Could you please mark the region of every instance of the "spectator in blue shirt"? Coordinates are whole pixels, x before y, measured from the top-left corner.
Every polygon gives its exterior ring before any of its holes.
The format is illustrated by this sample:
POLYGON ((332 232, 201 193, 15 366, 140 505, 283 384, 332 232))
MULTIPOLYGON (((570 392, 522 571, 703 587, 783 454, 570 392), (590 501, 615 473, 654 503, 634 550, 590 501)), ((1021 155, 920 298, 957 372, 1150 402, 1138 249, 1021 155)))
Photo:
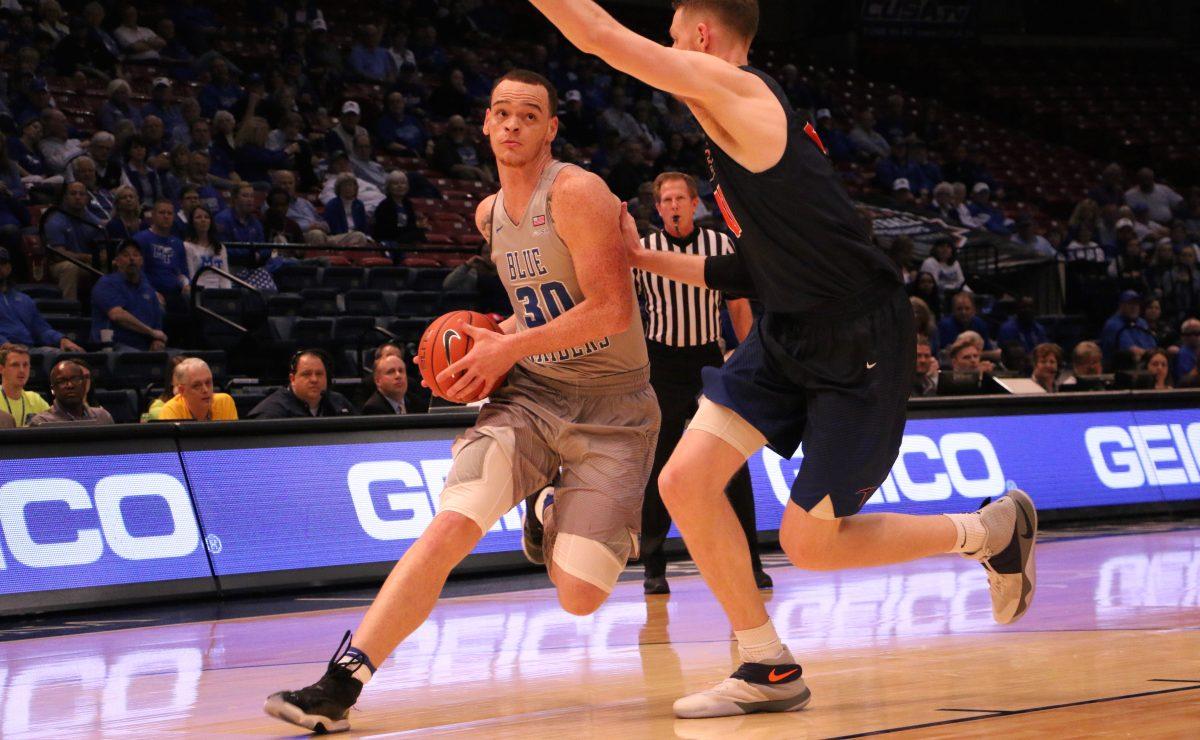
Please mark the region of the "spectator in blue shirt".
POLYGON ((48 175, 44 160, 41 154, 39 145, 43 135, 43 128, 39 114, 30 114, 20 119, 19 135, 8 137, 7 142, 7 148, 10 159, 23 169, 27 173, 33 175, 48 175))
POLYGON ((156 351, 165 349, 168 338, 162 330, 164 310, 153 287, 142 271, 143 261, 141 247, 134 240, 127 240, 118 246, 113 262, 115 271, 99 279, 92 293, 92 341, 96 343, 112 342, 118 348, 156 351))
MULTIPOLYGON (((101 244, 105 235, 99 223, 86 211, 90 198, 84 183, 75 182, 67 185, 60 207, 45 220, 43 238, 44 243, 68 253, 81 262, 88 264, 100 264, 105 260, 101 244)), ((62 259, 51 263, 49 270, 67 300, 79 300, 79 282, 90 279, 91 272, 69 260, 62 259)))
POLYGON ((428 135, 421 121, 407 112, 405 98, 400 92, 392 92, 386 98, 387 111, 379 119, 376 126, 377 138, 381 145, 393 154, 425 156, 428 139, 428 135))
POLYGON ((1011 228, 1002 210, 993 204, 991 198, 991 188, 985 183, 977 181, 972 190, 972 201, 968 204, 968 208, 977 225, 999 235, 1007 236, 1011 234, 1011 228))
POLYGON ((1121 293, 1117 312, 1105 323, 1100 336, 1100 344, 1106 360, 1111 360, 1118 351, 1129 350, 1138 358, 1146 351, 1156 347, 1157 343, 1144 319, 1140 318, 1141 298, 1139 292, 1128 290, 1121 293))
POLYGON ((242 99, 244 95, 242 88, 232 79, 227 64, 224 59, 218 57, 213 59, 209 69, 211 81, 201 89, 198 97, 204 116, 213 117, 217 111, 224 110, 228 111, 233 109, 242 99))
POLYGON ((334 188, 335 196, 326 203, 324 209, 325 218, 330 228, 330 233, 334 235, 344 234, 350 231, 366 232, 368 228, 368 220, 364 204, 358 197, 358 181, 352 173, 344 173, 338 176, 334 188))
POLYGON ((158 117, 163 123, 166 132, 171 132, 184 123, 183 115, 174 98, 172 81, 164 76, 154 79, 151 96, 151 100, 140 110, 140 116, 142 120, 152 115, 158 117))
POLYGON ((988 332, 986 323, 977 315, 977 307, 974 295, 966 290, 954 295, 952 303, 952 314, 942 318, 938 323, 939 345, 943 347, 950 347, 958 336, 965 331, 974 331, 984 338, 986 348, 991 348, 987 343, 988 332))
POLYGON ((133 240, 141 247, 146 276, 153 288, 164 296, 170 304, 177 304, 190 291, 186 263, 186 253, 181 240, 170 233, 176 216, 173 201, 162 199, 155 203, 149 228, 134 235, 133 240))
POLYGON ((1178 353, 1175 364, 1176 386, 1181 387, 1195 386, 1200 385, 1200 371, 1197 364, 1197 358, 1200 353, 1200 319, 1190 318, 1183 322, 1181 329, 1181 339, 1178 353))
POLYGON ((32 299, 9 285, 12 268, 9 251, 0 246, 0 344, 13 343, 31 347, 38 346, 54 347, 67 351, 84 351, 81 347, 52 328, 38 310, 32 299))
POLYGON ((380 46, 382 33, 377 26, 369 24, 363 27, 361 41, 352 48, 348 60, 350 68, 360 77, 371 82, 390 83, 395 80, 397 71, 391 54, 380 46))
POLYGON ((1019 344, 1025 349, 1026 353, 1032 355, 1035 347, 1048 342, 1046 330, 1040 323, 1035 320, 1035 306, 1032 297, 1025 296, 1019 299, 1016 311, 998 330, 997 341, 1001 346, 1014 342, 1019 344))
MULTIPOLYGON (((219 213, 215 218, 215 225, 220 241, 226 244, 241 243, 262 243, 266 241, 262 223, 254 213, 256 196, 253 186, 244 183, 239 185, 234 196, 232 205, 219 213)), ((269 257, 270 249, 253 250, 248 248, 232 246, 227 249, 231 260, 245 262, 252 254, 264 259, 269 257)))

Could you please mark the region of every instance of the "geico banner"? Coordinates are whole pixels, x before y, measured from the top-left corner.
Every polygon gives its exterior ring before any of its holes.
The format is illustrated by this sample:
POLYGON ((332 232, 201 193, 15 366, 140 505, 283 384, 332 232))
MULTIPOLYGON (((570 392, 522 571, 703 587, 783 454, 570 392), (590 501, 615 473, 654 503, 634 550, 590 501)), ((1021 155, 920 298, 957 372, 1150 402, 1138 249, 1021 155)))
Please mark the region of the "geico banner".
MULTIPOLYGON (((979 507, 982 498, 998 496, 1013 486, 1030 491, 1040 508, 1048 510, 1200 498, 1200 411, 1190 409, 1152 412, 1110 412, 909 420, 898 458, 891 473, 866 503, 864 511, 919 513, 970 511, 979 507)), ((763 521, 786 504, 803 458, 803 447, 793 459, 784 459, 766 449, 750 460, 761 527, 779 520, 763 521)))
POLYGON ((0 459, 0 526, 4 547, 0 549, 0 594, 5 594, 212 577, 203 549, 197 521, 184 481, 178 453, 149 453, 136 455, 104 455, 72 458, 0 459))

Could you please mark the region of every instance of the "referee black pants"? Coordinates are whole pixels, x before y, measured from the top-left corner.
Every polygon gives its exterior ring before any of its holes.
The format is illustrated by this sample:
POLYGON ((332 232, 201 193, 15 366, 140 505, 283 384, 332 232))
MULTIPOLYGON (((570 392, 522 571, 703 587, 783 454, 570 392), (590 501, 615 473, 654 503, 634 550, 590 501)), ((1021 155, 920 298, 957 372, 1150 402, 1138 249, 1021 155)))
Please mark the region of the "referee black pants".
MULTIPOLYGON (((642 544, 641 557, 647 578, 665 576, 666 558, 662 549, 671 524, 671 518, 661 499, 657 482, 659 474, 684 433, 688 421, 696 412, 702 387, 701 368, 708 366, 720 366, 723 360, 718 343, 713 343, 692 347, 674 347, 647 340, 651 375, 650 381, 657 395, 662 417, 653 466, 646 490, 642 514, 642 544)), ((726 494, 743 529, 749 545, 753 568, 757 572, 762 570, 758 549, 755 511, 748 465, 743 465, 727 485, 726 494)))

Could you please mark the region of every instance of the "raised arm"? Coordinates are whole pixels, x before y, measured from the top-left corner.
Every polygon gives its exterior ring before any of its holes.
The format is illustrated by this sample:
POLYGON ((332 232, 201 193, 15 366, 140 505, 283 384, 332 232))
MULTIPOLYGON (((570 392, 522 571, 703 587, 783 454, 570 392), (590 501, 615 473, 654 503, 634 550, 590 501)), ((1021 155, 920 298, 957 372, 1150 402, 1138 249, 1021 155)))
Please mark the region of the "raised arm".
POLYGON ((532 4, 540 11, 581 51, 598 56, 611 66, 651 86, 680 97, 698 102, 708 109, 717 108, 740 97, 748 97, 765 89, 757 78, 714 56, 700 52, 669 48, 635 33, 622 25, 592 0, 531 0, 532 4))

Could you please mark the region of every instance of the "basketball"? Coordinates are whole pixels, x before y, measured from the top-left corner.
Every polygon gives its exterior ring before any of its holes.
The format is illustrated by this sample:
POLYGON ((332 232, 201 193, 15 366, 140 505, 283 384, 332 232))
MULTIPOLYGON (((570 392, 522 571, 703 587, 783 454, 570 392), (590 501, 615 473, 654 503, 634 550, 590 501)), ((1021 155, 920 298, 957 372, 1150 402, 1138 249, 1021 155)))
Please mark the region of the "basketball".
MULTIPOLYGON (((422 379, 434 395, 446 399, 445 390, 437 383, 437 374, 469 353, 474 341, 461 327, 469 325, 500 332, 500 327, 491 317, 474 311, 460 310, 441 315, 427 327, 420 340, 416 360, 422 379)), ((483 396, 489 395, 506 380, 506 375, 494 386, 487 389, 483 396)))

